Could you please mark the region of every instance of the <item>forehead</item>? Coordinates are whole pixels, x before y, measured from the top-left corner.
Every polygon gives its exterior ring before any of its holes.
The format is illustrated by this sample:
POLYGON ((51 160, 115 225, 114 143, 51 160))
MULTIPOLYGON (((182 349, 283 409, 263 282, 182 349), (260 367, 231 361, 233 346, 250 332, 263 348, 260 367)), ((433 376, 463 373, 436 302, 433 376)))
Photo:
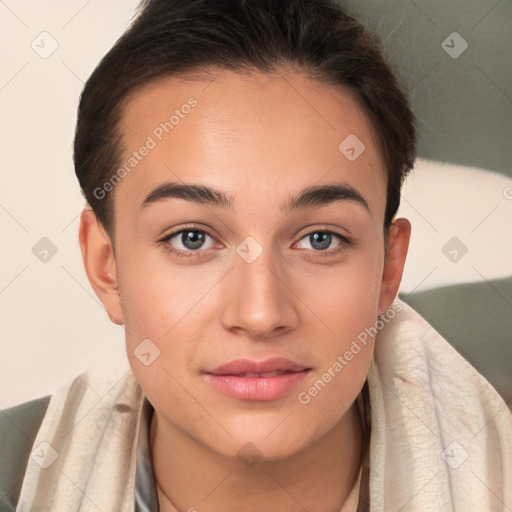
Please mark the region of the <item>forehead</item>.
POLYGON ((284 187, 290 192, 315 184, 342 180, 358 190, 364 189, 377 209, 385 209, 386 172, 371 122, 355 93, 347 88, 335 88, 331 85, 312 80, 302 74, 293 72, 237 74, 231 71, 220 70, 207 75, 195 76, 165 77, 142 87, 129 97, 125 103, 121 125, 124 149, 121 163, 129 171, 116 190, 115 202, 121 197, 140 204, 148 192, 165 181, 199 183, 231 191, 248 201, 257 194, 259 200, 273 201, 284 187))

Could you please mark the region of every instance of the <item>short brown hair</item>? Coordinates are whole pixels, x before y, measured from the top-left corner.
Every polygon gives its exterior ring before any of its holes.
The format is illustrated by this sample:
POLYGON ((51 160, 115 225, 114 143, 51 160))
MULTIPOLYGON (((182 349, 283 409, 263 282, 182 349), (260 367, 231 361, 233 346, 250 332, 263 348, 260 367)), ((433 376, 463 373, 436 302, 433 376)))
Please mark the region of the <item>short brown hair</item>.
POLYGON ((113 240, 114 220, 112 197, 98 198, 94 192, 112 177, 121 162, 122 140, 120 125, 124 100, 137 89, 157 78, 216 68, 238 71, 246 70, 270 73, 281 67, 293 67, 307 73, 309 77, 337 86, 348 86, 357 94, 370 117, 380 145, 388 175, 387 198, 384 226, 386 231, 399 207, 401 185, 415 160, 415 138, 414 117, 407 101, 381 51, 379 44, 368 31, 333 0, 142 0, 137 18, 96 67, 83 89, 79 106, 74 145, 75 171, 84 195, 99 220, 113 240))

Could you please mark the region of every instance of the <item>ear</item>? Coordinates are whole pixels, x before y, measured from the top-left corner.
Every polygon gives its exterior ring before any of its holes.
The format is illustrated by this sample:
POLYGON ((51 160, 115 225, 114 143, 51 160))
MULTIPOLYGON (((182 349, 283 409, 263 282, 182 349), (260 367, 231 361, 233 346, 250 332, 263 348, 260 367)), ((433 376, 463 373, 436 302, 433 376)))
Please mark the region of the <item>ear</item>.
POLYGON ((86 206, 83 210, 80 218, 79 241, 86 273, 91 284, 96 294, 103 304, 111 321, 119 325, 123 325, 123 318, 120 298, 117 286, 117 272, 113 247, 109 236, 90 207, 86 206))
POLYGON ((394 220, 389 229, 383 272, 380 291, 378 310, 378 314, 384 313, 391 305, 397 296, 402 276, 408 249, 411 231, 411 225, 409 221, 404 218, 394 220))

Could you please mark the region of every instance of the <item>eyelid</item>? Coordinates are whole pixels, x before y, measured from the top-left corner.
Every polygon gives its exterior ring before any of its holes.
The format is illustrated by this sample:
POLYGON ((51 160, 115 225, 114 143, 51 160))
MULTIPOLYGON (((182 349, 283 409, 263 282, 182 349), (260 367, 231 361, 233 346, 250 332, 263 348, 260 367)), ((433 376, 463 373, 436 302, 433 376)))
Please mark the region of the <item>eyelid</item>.
POLYGON ((194 231, 203 232, 214 238, 216 237, 212 233, 208 228, 197 224, 191 223, 189 224, 185 224, 179 227, 178 229, 174 230, 162 237, 161 237, 159 241, 164 241, 169 239, 184 231, 194 231))
POLYGON ((339 239, 339 245, 332 249, 328 249, 320 251, 316 251, 312 249, 300 249, 305 252, 305 256, 314 258, 317 257, 327 257, 339 254, 349 248, 352 248, 355 244, 354 240, 350 237, 337 232, 331 229, 319 227, 321 228, 314 228, 302 235, 297 242, 292 245, 295 246, 307 237, 315 233, 327 233, 339 239))
MULTIPOLYGON (((193 224, 189 224, 183 226, 178 229, 167 234, 163 237, 158 240, 159 243, 170 245, 170 240, 180 234, 187 231, 195 231, 206 234, 214 240, 217 244, 219 243, 216 238, 216 236, 211 233, 209 229, 198 225, 193 224)), ((181 254, 186 254, 192 256, 203 253, 210 250, 210 249, 187 250, 187 251, 172 248, 170 252, 181 254)))
POLYGON ((341 228, 334 228, 329 225, 314 225, 312 226, 308 226, 300 231, 304 233, 300 235, 299 240, 302 240, 304 237, 317 232, 329 233, 337 236, 348 243, 353 243, 354 241, 351 235, 347 233, 343 234, 336 230, 341 228))

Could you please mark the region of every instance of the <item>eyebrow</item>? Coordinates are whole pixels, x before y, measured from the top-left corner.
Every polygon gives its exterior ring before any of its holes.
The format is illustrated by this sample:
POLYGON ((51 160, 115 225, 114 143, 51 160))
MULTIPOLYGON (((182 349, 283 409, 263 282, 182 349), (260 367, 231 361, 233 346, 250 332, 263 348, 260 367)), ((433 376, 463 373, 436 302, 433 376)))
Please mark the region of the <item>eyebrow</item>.
MULTIPOLYGON (((153 189, 145 198, 141 204, 141 210, 155 203, 172 198, 178 198, 227 210, 234 210, 234 197, 212 187, 200 184, 182 184, 174 182, 165 182, 153 189)), ((354 202, 360 205, 370 213, 370 209, 367 202, 361 193, 351 186, 345 183, 333 183, 330 184, 311 186, 304 189, 281 206, 282 213, 287 214, 295 210, 300 210, 312 207, 318 207, 342 201, 354 202)))

